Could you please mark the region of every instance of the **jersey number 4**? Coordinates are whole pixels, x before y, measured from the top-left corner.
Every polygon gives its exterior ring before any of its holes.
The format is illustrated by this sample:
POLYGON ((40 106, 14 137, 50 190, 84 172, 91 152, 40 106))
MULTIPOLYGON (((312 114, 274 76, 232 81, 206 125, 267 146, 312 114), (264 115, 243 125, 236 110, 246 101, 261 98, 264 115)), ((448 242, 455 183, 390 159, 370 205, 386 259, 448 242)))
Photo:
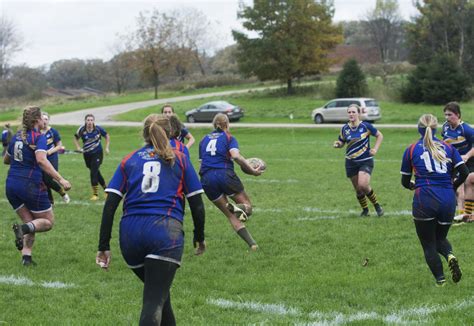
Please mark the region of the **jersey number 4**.
POLYGON ((143 177, 141 187, 142 193, 152 193, 157 192, 159 187, 160 179, 159 175, 161 171, 161 162, 151 161, 153 162, 146 162, 143 166, 143 177))
POLYGON ((208 144, 206 148, 206 152, 210 152, 211 157, 216 155, 217 147, 217 139, 211 139, 208 144))

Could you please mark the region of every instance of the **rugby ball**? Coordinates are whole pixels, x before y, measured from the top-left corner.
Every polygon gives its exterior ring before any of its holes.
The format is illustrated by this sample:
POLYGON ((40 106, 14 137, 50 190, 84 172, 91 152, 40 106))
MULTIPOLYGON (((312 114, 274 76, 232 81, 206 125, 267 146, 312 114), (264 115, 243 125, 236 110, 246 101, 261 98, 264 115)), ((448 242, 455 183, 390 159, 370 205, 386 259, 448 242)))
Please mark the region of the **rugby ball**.
POLYGON ((265 171, 266 169, 266 164, 262 159, 258 158, 248 158, 247 160, 248 164, 254 168, 255 169, 257 169, 261 171, 265 171))

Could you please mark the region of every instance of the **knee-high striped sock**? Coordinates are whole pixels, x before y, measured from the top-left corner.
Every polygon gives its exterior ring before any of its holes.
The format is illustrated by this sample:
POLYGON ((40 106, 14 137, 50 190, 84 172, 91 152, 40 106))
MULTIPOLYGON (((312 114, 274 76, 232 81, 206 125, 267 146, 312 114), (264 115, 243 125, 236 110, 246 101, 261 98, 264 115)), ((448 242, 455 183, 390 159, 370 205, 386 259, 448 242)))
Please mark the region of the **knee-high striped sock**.
POLYGON ((378 202, 377 197, 375 193, 372 188, 372 190, 366 195, 367 197, 371 202, 374 206, 378 205, 378 202))
POLYGON ((98 185, 94 186, 92 186, 92 191, 93 195, 98 196, 98 185))
POLYGON ((471 200, 465 199, 464 204, 464 213, 469 215, 473 213, 474 207, 474 200, 471 200))
POLYGON ((359 203, 363 210, 367 210, 368 209, 368 205, 367 201, 366 196, 362 194, 363 195, 357 195, 357 200, 358 198, 359 203))

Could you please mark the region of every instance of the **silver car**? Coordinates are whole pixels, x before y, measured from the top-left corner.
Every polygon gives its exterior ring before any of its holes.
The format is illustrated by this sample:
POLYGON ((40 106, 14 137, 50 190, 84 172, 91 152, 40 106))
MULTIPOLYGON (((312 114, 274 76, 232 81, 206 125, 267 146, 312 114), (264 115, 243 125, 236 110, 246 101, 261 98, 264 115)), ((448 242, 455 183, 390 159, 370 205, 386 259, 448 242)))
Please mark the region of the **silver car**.
POLYGON ((244 116, 244 111, 240 107, 225 101, 214 101, 206 103, 195 109, 185 112, 186 120, 191 123, 198 122, 212 122, 214 118, 218 113, 222 113, 227 115, 230 121, 237 121, 244 116))
POLYGON ((376 101, 371 98, 340 98, 338 99, 334 99, 330 101, 322 107, 313 110, 311 115, 313 120, 316 124, 321 124, 327 122, 342 122, 348 120, 347 109, 350 104, 357 104, 361 109, 360 119, 371 122, 381 119, 381 109, 376 101))

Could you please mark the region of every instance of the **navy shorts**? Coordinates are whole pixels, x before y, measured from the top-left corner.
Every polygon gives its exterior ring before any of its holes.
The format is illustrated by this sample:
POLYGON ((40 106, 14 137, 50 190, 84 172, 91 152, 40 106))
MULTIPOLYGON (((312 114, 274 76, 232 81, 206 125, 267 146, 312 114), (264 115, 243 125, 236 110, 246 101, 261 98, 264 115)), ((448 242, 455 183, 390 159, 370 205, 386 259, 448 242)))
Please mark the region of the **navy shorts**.
POLYGON ((184 247, 184 235, 183 226, 181 222, 171 217, 159 215, 142 215, 140 216, 128 216, 121 219, 120 226, 120 246, 122 254, 129 267, 133 269, 143 267, 146 258, 162 260, 174 263, 180 265, 184 247))
POLYGON ((241 181, 234 171, 229 169, 216 169, 207 171, 201 176, 201 183, 204 190, 209 200, 214 201, 218 199, 224 195, 231 196, 240 193, 244 191, 243 185, 241 181))
POLYGON ((415 220, 430 220, 437 219, 438 223, 443 224, 451 224, 456 211, 456 197, 453 189, 430 186, 417 188, 415 191, 413 201, 413 208, 412 213, 415 220))
POLYGON ((357 175, 360 171, 365 172, 371 175, 374 167, 374 162, 372 158, 366 160, 362 161, 355 162, 355 161, 347 159, 345 161, 346 175, 349 179, 350 178, 357 175))
POLYGON ((52 209, 45 184, 41 181, 34 181, 23 178, 8 177, 6 181, 6 195, 9 202, 15 211, 24 206, 33 213, 41 213, 52 209))

